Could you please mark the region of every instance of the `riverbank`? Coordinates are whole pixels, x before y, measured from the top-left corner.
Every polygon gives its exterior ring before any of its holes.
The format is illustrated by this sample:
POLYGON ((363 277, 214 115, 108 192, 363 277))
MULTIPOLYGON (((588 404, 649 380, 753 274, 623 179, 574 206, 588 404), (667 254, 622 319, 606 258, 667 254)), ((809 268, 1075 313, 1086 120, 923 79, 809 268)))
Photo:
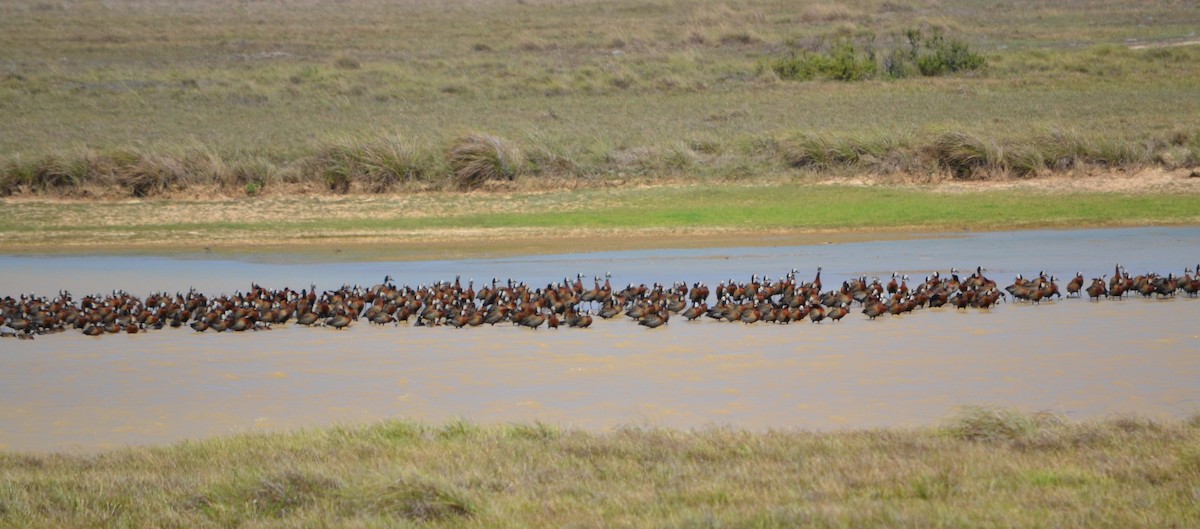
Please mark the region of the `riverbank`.
POLYGON ((752 183, 693 183, 540 191, 529 189, 482 192, 431 192, 401 195, 294 196, 246 198, 96 201, 5 198, 0 213, 0 251, 12 254, 70 253, 163 254, 211 253, 232 255, 276 249, 339 258, 417 260, 658 248, 815 244, 906 238, 918 233, 1070 227, 1113 227, 1155 225, 1192 225, 1200 221, 1200 181, 1188 171, 1156 171, 995 182, 906 184, 860 179, 849 184, 769 179, 752 183))

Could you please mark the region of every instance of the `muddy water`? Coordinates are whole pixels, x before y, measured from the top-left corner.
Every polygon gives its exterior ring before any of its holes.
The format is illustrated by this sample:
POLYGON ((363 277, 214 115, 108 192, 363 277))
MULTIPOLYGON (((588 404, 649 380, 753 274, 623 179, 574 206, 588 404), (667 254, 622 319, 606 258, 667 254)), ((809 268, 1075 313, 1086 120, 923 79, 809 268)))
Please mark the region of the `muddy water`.
MULTIPOLYGON (((674 320, 665 328, 650 330, 622 321, 598 321, 591 330, 530 330, 504 326, 470 329, 356 326, 344 332, 286 326, 262 333, 194 334, 189 329, 93 338, 70 332, 25 341, 0 340, 0 446, 24 450, 87 450, 131 444, 150 444, 229 433, 402 418, 439 422, 459 417, 486 423, 535 420, 598 429, 624 424, 822 429, 933 424, 966 404, 999 404, 1088 418, 1124 413, 1180 418, 1200 411, 1200 299, 1093 301, 1071 299, 1033 306, 1009 304, 987 311, 929 310, 870 322, 856 312, 839 324, 753 325, 674 320)), ((479 261, 345 263, 271 255, 251 256, 249 261, 97 257, 48 258, 0 256, 0 293, 127 290, 137 293, 188 288, 230 292, 256 281, 268 286, 378 282, 386 272, 409 284, 453 277, 512 277, 540 283, 568 275, 612 272, 616 281, 716 281, 766 274, 824 266, 826 284, 856 275, 983 266, 1002 284, 1018 273, 1103 274, 1118 260, 1135 273, 1180 271, 1200 259, 1200 229, 1161 229, 959 234, 917 240, 791 247, 613 253, 479 261)))

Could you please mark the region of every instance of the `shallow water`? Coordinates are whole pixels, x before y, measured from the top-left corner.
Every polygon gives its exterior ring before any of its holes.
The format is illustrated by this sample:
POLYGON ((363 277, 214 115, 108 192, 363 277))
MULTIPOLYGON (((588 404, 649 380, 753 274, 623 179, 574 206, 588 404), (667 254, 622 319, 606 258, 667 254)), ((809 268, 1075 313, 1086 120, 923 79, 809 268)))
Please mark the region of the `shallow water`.
MULTIPOLYGON (((535 420, 598 429, 627 423, 687 428, 722 424, 753 429, 786 428, 826 429, 935 424, 964 404, 988 404, 1052 410, 1079 419, 1129 412, 1154 417, 1180 417, 1200 412, 1200 299, 1093 301, 1071 299, 1034 305, 1009 303, 988 311, 936 309, 870 321, 856 311, 838 324, 753 325, 673 320, 667 327, 649 331, 624 319, 598 322, 591 329, 532 330, 507 326, 473 329, 355 326, 343 332, 286 326, 262 333, 197 334, 185 329, 92 338, 71 331, 30 341, 0 340, 0 446, 24 450, 96 449, 131 444, 156 444, 233 432, 405 418, 437 423, 459 417, 485 423, 535 420)), ((929 270, 987 268, 987 275, 1006 285, 1016 273, 1100 276, 1120 260, 1132 272, 1180 272, 1200 259, 1200 228, 1133 229, 937 235, 927 239, 797 247, 651 251, 450 262, 290 263, 281 255, 249 256, 250 261, 98 257, 0 257, 0 294, 126 290, 141 295, 153 290, 235 291, 255 280, 268 287, 378 283, 386 273, 409 285, 454 277, 515 278, 537 284, 580 274, 613 273, 614 282, 746 280, 753 273, 778 276, 795 266, 804 280, 821 264, 826 286, 860 274, 888 277, 893 269, 922 277, 929 270)))

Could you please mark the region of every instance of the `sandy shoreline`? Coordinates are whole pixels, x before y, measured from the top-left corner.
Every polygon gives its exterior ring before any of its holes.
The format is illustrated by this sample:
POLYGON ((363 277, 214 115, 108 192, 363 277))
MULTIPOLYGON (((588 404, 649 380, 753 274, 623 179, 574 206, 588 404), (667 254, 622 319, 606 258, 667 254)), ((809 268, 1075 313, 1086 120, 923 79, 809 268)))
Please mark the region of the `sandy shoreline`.
MULTIPOLYGON (((0 204, 37 216, 36 229, 0 228, 0 252, 11 254, 42 254, 207 255, 242 259, 248 255, 296 255, 315 260, 422 260, 501 257, 525 254, 549 254, 668 248, 809 245, 878 240, 897 240, 983 229, 988 230, 1144 226, 1143 222, 1127 220, 1081 224, 1042 222, 986 226, 926 225, 830 229, 731 227, 662 227, 600 228, 578 227, 430 227, 403 229, 374 224, 400 218, 435 218, 514 213, 534 202, 547 211, 567 212, 587 209, 586 200, 622 200, 597 189, 594 195, 514 190, 499 192, 394 194, 390 195, 282 196, 231 198, 109 201, 24 196, 0 198, 0 204), (306 222, 305 228, 275 229, 280 222, 306 222), (235 224, 224 230, 219 223, 235 224)), ((1089 192, 1128 194, 1200 194, 1200 179, 1194 171, 1150 169, 1145 171, 1049 176, 1027 180, 911 182, 905 183, 883 177, 814 181, 812 185, 858 186, 918 190, 941 194, 1007 192, 1066 195, 1089 192)), ((674 183, 661 186, 667 190, 692 184, 674 183)))

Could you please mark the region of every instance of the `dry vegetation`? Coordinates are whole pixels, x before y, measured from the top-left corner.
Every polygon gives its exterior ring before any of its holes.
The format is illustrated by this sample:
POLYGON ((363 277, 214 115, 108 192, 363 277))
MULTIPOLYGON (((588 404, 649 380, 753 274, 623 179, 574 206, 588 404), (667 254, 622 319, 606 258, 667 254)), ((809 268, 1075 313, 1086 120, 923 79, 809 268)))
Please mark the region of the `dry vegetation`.
POLYGON ((652 428, 625 428, 598 434, 540 424, 483 427, 460 421, 437 427, 400 422, 289 433, 227 437, 157 448, 134 448, 96 454, 50 455, 0 453, 0 526, 25 528, 79 526, 134 527, 366 527, 397 526, 470 527, 627 526, 650 527, 1190 527, 1200 524, 1195 485, 1200 481, 1200 422, 1158 422, 1129 416, 1075 425, 1048 414, 1027 415, 1004 409, 974 408, 935 428, 821 433, 786 431, 752 432, 718 429, 687 432, 652 428))
POLYGON ((202 2, 49 0, 0 6, 0 194, 115 198, 209 194, 386 193, 477 188, 588 187, 685 180, 712 183, 815 174, 831 178, 867 175, 915 180, 1023 178, 1141 168, 1194 169, 1200 159, 1199 47, 1185 45, 1200 19, 1200 7, 1184 2, 1134 4, 1088 0, 1063 3, 906 0, 809 1, 753 0, 693 2, 684 10, 669 2, 495 2, 479 0, 394 2, 202 2), (879 68, 889 68, 884 50, 904 50, 912 30, 945 36, 986 58, 983 68, 949 75, 855 82, 782 80, 767 64, 784 56, 822 53, 841 43, 878 51, 879 68))

